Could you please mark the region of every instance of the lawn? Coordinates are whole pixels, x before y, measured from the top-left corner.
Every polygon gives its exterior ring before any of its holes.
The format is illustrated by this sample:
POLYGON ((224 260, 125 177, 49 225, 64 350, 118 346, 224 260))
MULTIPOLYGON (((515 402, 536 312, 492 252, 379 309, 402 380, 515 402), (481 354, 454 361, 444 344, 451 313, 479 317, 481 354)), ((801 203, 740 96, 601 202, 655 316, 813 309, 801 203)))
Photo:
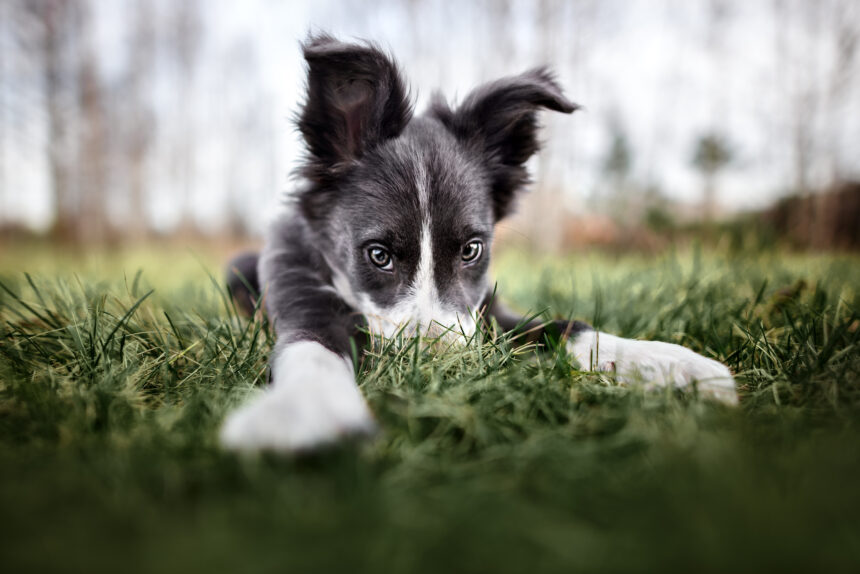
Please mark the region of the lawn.
POLYGON ((2 571, 175 572, 289 572, 858 571, 860 557, 860 258, 846 255, 802 255, 775 251, 744 255, 692 250, 653 256, 576 255, 545 259, 508 251, 494 265, 500 293, 522 311, 580 318, 620 335, 678 342, 724 362, 737 374, 742 405, 734 409, 684 393, 620 387, 605 375, 581 371, 556 349, 516 349, 507 338, 485 332, 463 347, 375 344, 357 365, 361 386, 385 432, 372 442, 349 444, 300 458, 269 455, 242 456, 220 451, 215 436, 225 413, 265 383, 267 354, 273 340, 266 323, 237 317, 218 284, 220 253, 120 252, 99 257, 38 249, 11 251, 8 245, 0 258, 0 563, 2 571))

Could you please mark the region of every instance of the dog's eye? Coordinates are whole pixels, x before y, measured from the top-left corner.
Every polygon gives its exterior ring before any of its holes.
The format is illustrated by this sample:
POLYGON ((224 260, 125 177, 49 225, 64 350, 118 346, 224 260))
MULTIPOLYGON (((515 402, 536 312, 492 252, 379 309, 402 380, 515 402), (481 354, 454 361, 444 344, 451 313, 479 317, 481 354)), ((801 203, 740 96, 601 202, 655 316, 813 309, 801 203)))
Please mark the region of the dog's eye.
POLYGON ((371 263, 382 270, 389 271, 393 269, 393 261, 391 256, 387 250, 379 246, 373 246, 368 249, 367 254, 371 263))
POLYGON ((465 265, 466 264, 474 263, 481 257, 483 249, 483 243, 477 239, 464 245, 461 251, 461 257, 465 265))

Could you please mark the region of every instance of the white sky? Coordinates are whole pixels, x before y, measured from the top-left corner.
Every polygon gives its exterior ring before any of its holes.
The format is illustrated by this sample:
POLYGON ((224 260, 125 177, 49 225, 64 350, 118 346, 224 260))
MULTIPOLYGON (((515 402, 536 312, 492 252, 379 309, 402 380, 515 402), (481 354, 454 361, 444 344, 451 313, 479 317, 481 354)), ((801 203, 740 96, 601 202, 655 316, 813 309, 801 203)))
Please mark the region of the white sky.
MULTIPOLYGON (((461 97, 478 83, 546 62, 555 67, 570 98, 587 108, 571 117, 546 115, 546 183, 563 188, 572 208, 583 210, 588 196, 603 193, 601 166, 609 144, 609 121, 617 117, 629 137, 634 159, 633 176, 638 182, 656 184, 672 199, 692 203, 698 200, 701 182, 689 163, 693 144, 700 133, 717 128, 732 143, 737 159, 721 178, 719 201, 731 210, 764 206, 794 182, 792 131, 797 115, 793 95, 811 86, 812 163, 809 168, 813 184, 824 184, 835 175, 860 177, 860 101, 856 66, 842 100, 828 100, 834 40, 826 13, 817 29, 809 24, 809 14, 794 8, 780 27, 774 16, 773 1, 729 1, 730 17, 716 39, 718 50, 708 50, 710 2, 670 0, 560 1, 559 29, 549 63, 541 49, 546 31, 537 32, 535 2, 514 0, 510 29, 501 27, 486 15, 492 0, 471 3, 439 0, 408 3, 304 0, 286 2, 209 0, 201 3, 206 25, 200 72, 188 125, 169 129, 193 129, 196 146, 196 185, 189 200, 200 224, 216 226, 237 202, 252 215, 265 213, 273 198, 290 187, 287 176, 302 151, 290 119, 300 101, 304 78, 298 45, 309 29, 326 30, 344 37, 370 38, 393 51, 409 78, 421 110, 430 93, 438 87, 449 97, 461 97), (271 140, 259 150, 230 148, 229 116, 248 107, 250 101, 268 129, 271 140), (228 63, 242 50, 256 69, 251 86, 244 77, 234 81, 228 63), (229 164, 242 180, 242 197, 235 198, 236 188, 224 184, 225 164, 241 154, 249 158, 229 164), (271 166, 259 169, 264 146, 272 152, 271 166)), ((50 222, 51 207, 44 153, 45 126, 36 119, 24 144, 4 145, 5 216, 42 228, 50 222)), ((96 37, 106 78, 121 73, 126 56, 124 23, 131 2, 96 2, 96 37)), ((180 219, 176 188, 169 178, 161 178, 152 195, 149 216, 167 229, 180 219)), ((158 110, 176 106, 175 87, 166 83, 159 88, 158 110)), ((170 0, 157 1, 159 11, 170 5, 170 0)))

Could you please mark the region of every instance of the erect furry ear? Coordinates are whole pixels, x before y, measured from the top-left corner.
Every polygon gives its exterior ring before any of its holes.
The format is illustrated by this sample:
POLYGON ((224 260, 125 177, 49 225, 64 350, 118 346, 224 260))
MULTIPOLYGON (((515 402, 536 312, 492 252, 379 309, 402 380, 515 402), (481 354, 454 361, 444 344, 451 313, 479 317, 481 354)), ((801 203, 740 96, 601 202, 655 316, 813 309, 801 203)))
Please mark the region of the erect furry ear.
POLYGON ((394 62, 373 45, 343 43, 328 35, 322 34, 309 37, 302 45, 304 57, 308 65, 307 97, 298 119, 298 126, 306 142, 310 156, 304 175, 319 182, 337 171, 338 166, 359 158, 369 149, 387 139, 398 136, 413 115, 407 89, 394 62))
POLYGON ((430 112, 442 122, 458 139, 475 148, 484 155, 491 179, 495 215, 497 222, 510 212, 515 195, 529 180, 524 163, 539 150, 537 113, 540 107, 569 114, 579 107, 564 96, 552 73, 547 68, 538 68, 520 75, 504 78, 484 85, 474 90, 456 110, 452 110, 443 100, 438 99, 432 104, 430 112))

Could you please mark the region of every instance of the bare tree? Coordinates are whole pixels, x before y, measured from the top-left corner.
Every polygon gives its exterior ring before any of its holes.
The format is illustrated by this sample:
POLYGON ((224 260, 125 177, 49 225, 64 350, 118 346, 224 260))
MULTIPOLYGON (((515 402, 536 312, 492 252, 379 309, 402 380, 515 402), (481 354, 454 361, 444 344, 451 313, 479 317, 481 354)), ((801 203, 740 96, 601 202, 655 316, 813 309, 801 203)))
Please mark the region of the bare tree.
POLYGON ((152 79, 155 73, 154 68, 156 38, 155 31, 155 18, 151 0, 137 0, 135 7, 135 15, 131 24, 130 55, 122 91, 122 98, 125 108, 126 129, 124 135, 125 156, 128 172, 128 206, 129 212, 127 232, 132 239, 142 239, 148 232, 148 223, 146 217, 146 193, 149 183, 147 176, 147 164, 154 136, 156 117, 150 97, 152 79))
MULTIPOLYGON (((560 208, 563 202, 559 192, 558 186, 554 184, 552 176, 553 155, 550 149, 538 157, 538 184, 533 191, 533 197, 529 199, 533 211, 528 214, 530 226, 529 236, 536 246, 543 250, 556 251, 561 248, 562 234, 561 230, 563 212, 560 208)), ((535 31, 538 41, 538 48, 537 60, 543 63, 551 63, 557 53, 560 10, 564 7, 558 0, 539 0, 537 7, 537 18, 535 31)), ((543 136, 546 141, 552 141, 554 123, 550 120, 545 123, 543 136)))
POLYGON ((5 226, 8 222, 8 210, 7 203, 10 199, 6 183, 6 156, 8 136, 7 120, 8 106, 8 94, 11 74, 8 72, 10 56, 14 43, 10 24, 13 20, 13 15, 18 7, 12 3, 0 2, 0 226, 5 226))
POLYGON ((232 47, 224 59, 222 85, 233 85, 230 96, 223 104, 228 108, 220 128, 223 133, 225 157, 223 163, 224 173, 221 179, 225 183, 227 195, 227 229, 233 237, 246 237, 249 233, 251 218, 249 207, 251 200, 250 188, 261 184, 261 176, 269 166, 271 131, 261 120, 259 111, 266 108, 267 104, 256 87, 260 84, 258 60, 249 41, 240 41, 232 47), (260 153, 248 154, 250 149, 257 149, 260 153))
MULTIPOLYGON (((795 150, 795 188, 800 195, 807 196, 813 191, 810 182, 810 167, 816 146, 815 127, 819 112, 819 93, 816 77, 806 69, 795 69, 798 87, 792 96, 794 129, 793 130, 793 142, 795 150)), ((803 2, 799 7, 801 21, 805 23, 806 31, 809 37, 809 43, 814 46, 818 44, 818 39, 821 29, 821 4, 817 2, 803 2)), ((820 66, 817 50, 811 50, 806 56, 812 59, 801 63, 804 68, 812 63, 812 69, 817 70, 820 66)))
POLYGON ((70 69, 70 62, 73 51, 74 29, 77 23, 73 5, 63 0, 38 0, 28 5, 40 29, 40 41, 38 50, 43 78, 43 87, 48 127, 47 148, 50 177, 50 184, 56 210, 55 231, 62 235, 74 234, 78 211, 78 199, 72 186, 71 141, 68 110, 70 92, 74 82, 70 69))
POLYGON ((82 42, 77 71, 77 113, 80 124, 76 134, 79 139, 76 159, 81 199, 81 210, 77 219, 75 236, 79 240, 87 242, 98 242, 106 239, 108 223, 107 218, 106 177, 108 154, 108 134, 106 101, 98 64, 98 54, 93 43, 91 8, 89 4, 80 2, 76 14, 78 20, 77 31, 82 42))
POLYGON ((829 116, 828 131, 831 179, 837 181, 845 177, 843 161, 838 152, 844 128, 843 118, 851 101, 852 87, 860 73, 858 54, 860 50, 860 7, 855 0, 843 0, 835 3, 827 24, 833 28, 832 39, 835 60, 830 76, 827 97, 826 111, 829 116))
POLYGON ((184 0, 172 4, 173 8, 169 30, 168 44, 174 64, 175 82, 177 87, 176 98, 176 115, 172 123, 178 128, 173 134, 175 151, 172 155, 173 167, 173 176, 178 180, 181 196, 182 226, 187 232, 193 225, 191 218, 191 211, 192 196, 195 183, 195 157, 194 135, 195 123, 193 102, 195 97, 194 89, 196 84, 197 68, 203 33, 203 23, 198 0, 184 0))
POLYGON ((490 28, 487 35, 490 45, 483 49, 481 56, 492 55, 491 61, 486 62, 487 65, 494 66, 490 71, 490 77, 508 75, 517 71, 510 68, 518 57, 512 10, 512 0, 486 0, 481 6, 487 14, 486 21, 490 28))
POLYGON ((612 180, 615 194, 622 194, 632 167, 632 154, 626 133, 617 119, 611 122, 610 129, 611 138, 610 145, 603 163, 603 171, 612 180))
POLYGON ((716 197, 717 193, 716 184, 717 175, 732 161, 732 154, 730 146, 721 135, 714 133, 708 133, 701 136, 696 143, 691 163, 703 176, 703 213, 705 220, 711 221, 715 215, 716 197))
POLYGON ((847 88, 854 73, 858 30, 856 2, 849 0, 827 0, 820 2, 796 0, 774 0, 773 8, 776 26, 778 72, 783 121, 778 132, 781 140, 788 142, 786 153, 790 158, 790 176, 792 192, 804 200, 797 204, 807 208, 794 211, 791 227, 808 242, 815 243, 824 222, 820 221, 819 201, 813 197, 816 191, 841 174, 838 153, 841 130, 841 102, 849 100, 847 88), (794 32, 789 38, 788 31, 794 32))
POLYGON ((602 169, 611 187, 610 192, 606 198, 610 213, 615 220, 625 224, 630 222, 631 192, 629 179, 633 164, 633 153, 629 144, 629 140, 621 122, 617 117, 613 117, 609 123, 610 143, 603 161, 602 169))
POLYGON ((733 16, 733 8, 730 0, 709 0, 706 11, 707 17, 707 31, 705 35, 705 47, 711 61, 712 81, 711 94, 713 98, 712 105, 712 125, 717 126, 726 116, 725 93, 724 84, 730 76, 728 69, 729 64, 725 57, 725 35, 726 29, 733 16))
POLYGON ((6 224, 8 209, 5 205, 8 198, 6 184, 6 160, 7 124, 6 120, 7 112, 7 91, 9 83, 7 68, 8 62, 8 54, 11 49, 12 42, 10 36, 9 22, 12 18, 12 7, 5 2, 0 4, 0 208, 0 227, 6 224))

